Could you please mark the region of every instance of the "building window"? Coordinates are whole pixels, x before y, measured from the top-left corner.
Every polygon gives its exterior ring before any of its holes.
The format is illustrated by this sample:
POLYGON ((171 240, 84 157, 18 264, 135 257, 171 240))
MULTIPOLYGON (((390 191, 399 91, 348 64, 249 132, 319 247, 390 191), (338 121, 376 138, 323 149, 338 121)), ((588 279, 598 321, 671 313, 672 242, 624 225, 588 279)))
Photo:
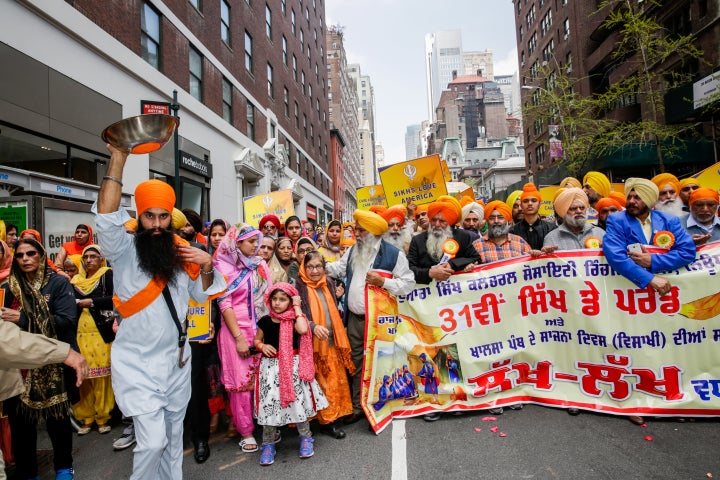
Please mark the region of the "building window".
POLYGON ((286 37, 283 34, 282 39, 282 51, 283 63, 286 67, 288 64, 288 46, 286 37))
POLYGON ((233 118, 232 111, 233 105, 232 96, 233 88, 231 83, 225 78, 223 78, 222 85, 222 91, 223 113, 223 119, 232 125, 233 123, 233 118))
POLYGON ((249 33, 245 30, 245 66, 248 72, 253 73, 252 58, 253 52, 252 38, 249 33))
POLYGON ((251 140, 255 141, 255 121, 254 117, 255 109, 253 104, 248 101, 246 109, 247 129, 247 135, 251 140))
POLYGON ((552 10, 548 10, 548 11, 544 16, 541 21, 541 36, 544 36, 549 32, 552 25, 552 10))
POLYGON ((266 34, 268 39, 272 39, 272 13, 270 7, 266 4, 265 14, 266 30, 266 34))
POLYGON ((316 99, 316 108, 318 120, 319 122, 321 119, 321 115, 320 104, 319 99, 316 99))
POLYGON ((534 32, 529 41, 528 42, 528 51, 530 55, 532 55, 537 46, 537 32, 534 32))
POLYGON ((307 118, 306 114, 303 114, 303 125, 304 135, 306 139, 308 136, 307 122, 307 118))
POLYGON ((293 53, 292 58, 292 62, 293 78, 296 83, 298 81, 297 68, 297 60, 295 55, 293 53))
POLYGON ((296 129, 300 130, 299 129, 299 106, 297 102, 294 102, 294 111, 295 123, 296 129))
POLYGON ((307 86, 308 93, 308 97, 310 97, 310 105, 312 105, 312 84, 309 84, 308 82, 308 88, 307 86))
POLYGON ((301 86, 303 95, 307 94, 306 93, 306 83, 305 74, 303 70, 301 73, 301 86))
POLYGON ((286 0, 281 0, 281 11, 284 17, 286 14, 286 0))
POLYGON ((267 66, 267 85, 268 95, 270 98, 274 98, 274 94, 273 79, 274 81, 273 69, 272 65, 268 63, 267 66))
POLYGON ((285 116, 289 118, 290 113, 289 100, 289 92, 288 90, 285 86, 283 91, 284 95, 284 100, 285 116))
POLYGON ((563 28, 564 38, 566 41, 569 37, 570 33, 570 24, 569 19, 566 18, 563 23, 563 28))
POLYGON ((229 46, 231 45, 230 15, 230 7, 227 0, 221 0, 221 38, 224 43, 229 46))
POLYGON ((196 48, 191 46, 189 53, 189 93, 198 100, 202 101, 202 90, 203 68, 203 58, 196 48))
POLYGON ((296 18, 294 9, 291 9, 291 30, 293 35, 296 36, 296 18))
POLYGON ((159 70, 160 49, 160 14, 149 4, 144 2, 141 18, 141 57, 155 68, 159 70))
POLYGON ((192 6, 199 11, 202 11, 202 7, 201 0, 189 0, 189 4, 190 2, 192 6))

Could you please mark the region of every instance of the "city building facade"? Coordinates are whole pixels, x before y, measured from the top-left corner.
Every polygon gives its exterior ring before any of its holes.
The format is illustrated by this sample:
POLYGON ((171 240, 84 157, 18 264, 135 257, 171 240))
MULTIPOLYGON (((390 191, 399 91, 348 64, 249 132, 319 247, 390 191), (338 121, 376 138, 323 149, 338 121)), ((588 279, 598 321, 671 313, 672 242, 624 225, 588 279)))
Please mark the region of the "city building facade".
POLYGON ((442 92, 453 78, 453 72, 464 72, 464 65, 461 30, 449 30, 447 31, 440 31, 425 35, 425 59, 428 117, 429 120, 434 120, 439 99, 442 92))

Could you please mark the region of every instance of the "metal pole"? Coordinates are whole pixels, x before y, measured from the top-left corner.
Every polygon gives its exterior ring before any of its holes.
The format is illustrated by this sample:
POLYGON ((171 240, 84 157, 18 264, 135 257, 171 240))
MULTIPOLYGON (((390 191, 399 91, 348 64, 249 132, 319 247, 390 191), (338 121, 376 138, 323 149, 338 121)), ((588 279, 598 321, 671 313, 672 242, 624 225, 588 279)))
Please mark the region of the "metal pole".
MULTIPOLYGON (((179 167, 180 163, 179 152, 179 137, 178 128, 176 128, 174 132, 174 187, 179 206, 180 194, 180 180, 179 167)), ((173 90, 173 100, 170 105, 170 109, 175 117, 179 118, 178 114, 179 108, 177 94, 177 90, 173 90)))

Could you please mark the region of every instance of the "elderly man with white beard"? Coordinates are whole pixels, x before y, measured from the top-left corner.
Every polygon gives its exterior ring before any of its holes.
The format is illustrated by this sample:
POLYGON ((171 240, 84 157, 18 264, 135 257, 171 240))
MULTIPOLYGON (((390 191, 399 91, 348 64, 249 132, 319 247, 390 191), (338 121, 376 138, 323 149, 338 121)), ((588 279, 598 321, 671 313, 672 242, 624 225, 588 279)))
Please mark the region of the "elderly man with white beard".
POLYGON ((654 206, 655 210, 670 214, 680 218, 686 216, 687 212, 683 210, 684 205, 681 199, 678 195, 680 191, 680 183, 676 176, 669 173, 660 173, 650 180, 658 187, 658 200, 654 206))
POLYGON ((383 235, 383 240, 399 249, 407 254, 412 236, 410 229, 406 226, 406 207, 402 205, 395 205, 390 207, 380 214, 388 222, 388 229, 383 235))
POLYGON ((461 207, 457 200, 448 196, 441 196, 438 200, 428 206, 428 215, 430 219, 430 226, 428 230, 413 237, 408 255, 408 260, 416 282, 422 284, 429 284, 431 280, 442 281, 446 280, 457 271, 462 271, 466 266, 479 260, 478 254, 472 246, 472 238, 469 232, 455 227, 461 213, 461 207), (454 257, 442 262, 444 254, 443 248, 448 240, 455 240, 458 245, 457 252, 454 257))
POLYGON ((356 209, 354 213, 356 242, 340 260, 326 265, 326 273, 335 278, 346 277, 347 292, 344 302, 345 323, 350 344, 352 360, 356 368, 351 380, 353 413, 344 419, 344 424, 350 424, 358 421, 364 416, 360 400, 360 389, 364 351, 366 311, 365 298, 365 285, 373 285, 383 288, 395 296, 409 294, 415 286, 414 274, 409 268, 407 258, 402 250, 384 241, 381 236, 388 230, 388 225, 384 218, 373 212, 356 209))
POLYGON ((545 236, 541 252, 550 253, 556 250, 572 250, 588 248, 600 248, 601 240, 605 233, 604 230, 587 222, 587 211, 589 207, 589 201, 585 192, 579 188, 569 188, 558 195, 554 202, 555 211, 563 218, 563 223, 545 236))

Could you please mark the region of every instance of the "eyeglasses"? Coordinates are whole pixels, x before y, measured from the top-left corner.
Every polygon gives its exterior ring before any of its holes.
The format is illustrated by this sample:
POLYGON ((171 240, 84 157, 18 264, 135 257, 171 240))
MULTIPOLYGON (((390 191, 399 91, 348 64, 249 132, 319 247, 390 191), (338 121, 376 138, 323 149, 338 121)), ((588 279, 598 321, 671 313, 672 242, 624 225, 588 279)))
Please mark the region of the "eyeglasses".
POLYGON ((306 270, 313 271, 319 271, 324 269, 324 266, 320 264, 321 265, 307 265, 305 266, 306 270))
POLYGON ((263 227, 263 229, 273 229, 273 230, 277 228, 275 225, 271 224, 265 224, 263 227))
POLYGON ((309 248, 307 249, 299 249, 297 250, 297 254, 304 255, 310 252, 314 251, 314 249, 313 248, 309 248))
POLYGON ((40 252, 36 251, 29 251, 25 252, 18 252, 14 254, 14 258, 17 259, 21 259, 25 257, 26 256, 29 258, 35 257, 40 252))

